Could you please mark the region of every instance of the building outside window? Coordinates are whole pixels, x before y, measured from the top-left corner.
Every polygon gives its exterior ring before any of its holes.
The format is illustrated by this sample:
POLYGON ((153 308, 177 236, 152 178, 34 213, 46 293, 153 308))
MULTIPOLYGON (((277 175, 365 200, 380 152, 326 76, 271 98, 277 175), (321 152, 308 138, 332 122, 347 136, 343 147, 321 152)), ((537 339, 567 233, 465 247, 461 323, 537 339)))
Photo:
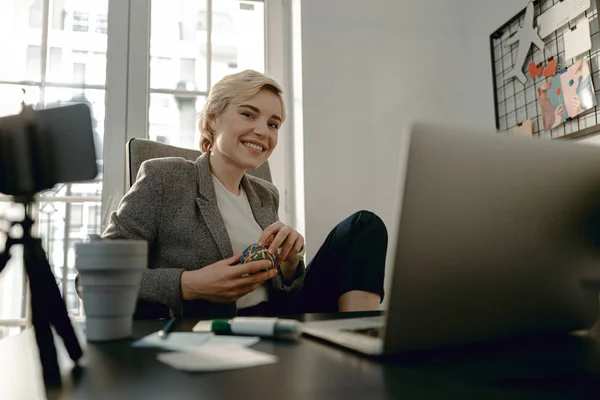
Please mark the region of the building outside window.
POLYGON ((73 14, 73 19, 72 30, 75 32, 88 32, 89 30, 89 14, 85 12, 78 11, 74 11, 73 14))

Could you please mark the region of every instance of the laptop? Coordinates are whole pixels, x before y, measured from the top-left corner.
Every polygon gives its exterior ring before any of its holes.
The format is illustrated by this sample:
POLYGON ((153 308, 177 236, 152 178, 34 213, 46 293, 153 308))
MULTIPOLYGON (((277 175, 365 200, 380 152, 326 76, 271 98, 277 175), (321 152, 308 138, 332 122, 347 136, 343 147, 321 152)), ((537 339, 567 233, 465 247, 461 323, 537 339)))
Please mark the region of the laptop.
POLYGON ((382 316, 311 322, 305 323, 304 334, 372 355, 408 352, 527 335, 555 332, 568 332, 591 327, 598 316, 600 271, 600 147, 567 141, 533 139, 429 124, 416 124, 406 138, 405 156, 400 168, 394 227, 389 227, 389 247, 386 270, 392 277, 387 293, 387 307, 382 316))

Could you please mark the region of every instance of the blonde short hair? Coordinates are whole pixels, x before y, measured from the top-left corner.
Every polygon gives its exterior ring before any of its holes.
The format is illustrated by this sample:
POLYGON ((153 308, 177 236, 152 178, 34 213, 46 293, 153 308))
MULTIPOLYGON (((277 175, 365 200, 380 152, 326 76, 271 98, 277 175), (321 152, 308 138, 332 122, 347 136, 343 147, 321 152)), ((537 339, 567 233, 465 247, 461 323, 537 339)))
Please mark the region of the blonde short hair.
POLYGON ((279 97, 282 107, 282 121, 285 121, 285 107, 282 88, 276 81, 259 72, 251 70, 247 70, 226 76, 213 85, 211 89, 201 114, 199 121, 199 127, 201 135, 200 144, 200 149, 204 152, 210 150, 214 141, 214 133, 210 125, 210 117, 218 115, 224 111, 232 102, 241 102, 249 100, 258 94, 261 90, 266 89, 271 91, 279 97))

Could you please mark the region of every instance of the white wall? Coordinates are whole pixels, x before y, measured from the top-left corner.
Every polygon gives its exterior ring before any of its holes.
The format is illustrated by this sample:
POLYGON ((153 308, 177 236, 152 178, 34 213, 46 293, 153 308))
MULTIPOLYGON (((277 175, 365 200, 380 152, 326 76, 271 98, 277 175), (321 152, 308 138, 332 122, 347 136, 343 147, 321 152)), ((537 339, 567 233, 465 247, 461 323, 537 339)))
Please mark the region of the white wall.
POLYGON ((469 83, 469 102, 472 106, 472 116, 469 121, 469 125, 495 129, 495 123, 492 72, 489 36, 501 26, 525 8, 529 0, 504 0, 500 1, 490 0, 462 0, 464 11, 464 16, 466 56, 467 63, 466 68, 469 83))
POLYGON ((444 0, 421 2, 402 0, 304 0, 301 5, 303 126, 305 205, 307 252, 309 258, 314 254, 330 230, 345 217, 361 209, 368 209, 380 215, 388 227, 393 226, 393 204, 402 133, 414 120, 432 120, 458 124, 467 118, 476 102, 469 96, 464 85, 466 74, 463 8, 461 1, 444 0))

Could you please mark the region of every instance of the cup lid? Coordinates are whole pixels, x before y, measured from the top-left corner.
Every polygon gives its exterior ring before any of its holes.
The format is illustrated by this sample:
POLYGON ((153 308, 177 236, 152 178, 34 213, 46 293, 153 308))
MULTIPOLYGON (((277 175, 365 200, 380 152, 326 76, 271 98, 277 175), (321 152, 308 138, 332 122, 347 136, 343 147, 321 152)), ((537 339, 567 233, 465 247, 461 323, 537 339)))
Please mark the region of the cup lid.
POLYGON ((75 252, 77 257, 95 257, 100 256, 104 257, 125 255, 129 256, 136 255, 142 255, 146 256, 148 253, 148 243, 144 240, 96 240, 91 242, 81 243, 77 243, 75 246, 75 252))

